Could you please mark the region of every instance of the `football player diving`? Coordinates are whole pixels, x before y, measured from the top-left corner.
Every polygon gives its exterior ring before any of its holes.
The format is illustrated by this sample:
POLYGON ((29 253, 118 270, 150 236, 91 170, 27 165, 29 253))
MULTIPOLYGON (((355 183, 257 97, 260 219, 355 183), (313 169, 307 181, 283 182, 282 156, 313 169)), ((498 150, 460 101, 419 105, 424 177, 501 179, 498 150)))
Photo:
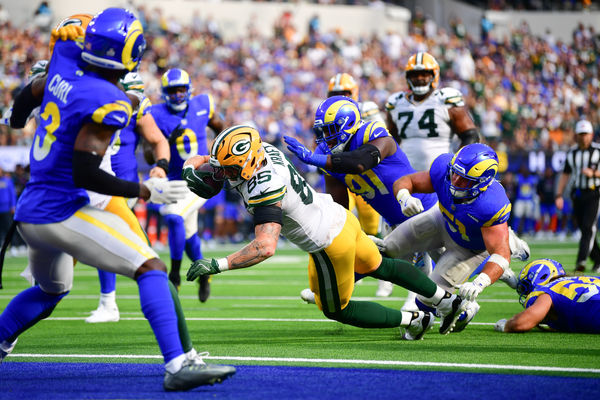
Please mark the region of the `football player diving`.
POLYGON ((541 324, 546 324, 553 330, 565 332, 592 333, 600 334, 600 278, 588 276, 567 276, 561 264, 553 259, 538 259, 527 264, 521 271, 518 278, 517 291, 520 296, 520 302, 526 309, 508 320, 502 319, 495 324, 495 330, 501 332, 526 332, 541 324))
POLYGON ((202 181, 204 175, 211 174, 214 179, 228 179, 232 187, 240 193, 249 213, 253 215, 255 227, 255 237, 248 245, 228 256, 218 259, 204 259, 195 261, 187 272, 187 280, 193 280, 200 276, 215 274, 228 270, 250 267, 270 257, 275 253, 280 234, 309 254, 309 282, 317 304, 327 318, 362 328, 380 328, 405 327, 403 339, 418 340, 433 325, 434 317, 430 312, 407 312, 385 307, 373 302, 351 300, 355 272, 390 281, 421 294, 437 307, 442 316, 440 333, 445 334, 452 329, 465 301, 461 298, 442 289, 409 263, 383 257, 361 229, 356 216, 334 201, 329 194, 317 193, 303 178, 280 150, 269 144, 263 143, 257 130, 249 126, 234 126, 223 131, 216 137, 209 156, 194 156, 185 162, 183 175, 191 189, 208 197, 217 193, 202 181), (214 173, 195 170, 207 162, 215 169, 214 173))
POLYGON ((23 291, 11 300, 0 316, 0 360, 4 359, 13 349, 20 334, 50 314, 61 299, 67 295, 72 287, 74 258, 86 264, 132 278, 138 284, 142 311, 151 325, 165 362, 164 390, 186 390, 197 386, 219 382, 235 373, 234 367, 205 364, 200 358, 186 358, 179 336, 177 316, 169 288, 166 267, 149 245, 130 228, 125 221, 112 213, 90 206, 86 189, 113 196, 137 197, 161 203, 170 203, 183 197, 186 192, 179 183, 153 177, 141 183, 122 180, 98 168, 114 133, 128 125, 132 112, 130 100, 117 85, 120 78, 137 68, 146 46, 141 23, 131 12, 120 8, 108 8, 95 16, 86 28, 84 41, 57 41, 46 75, 27 85, 16 98, 10 123, 26 120, 32 109, 41 103, 40 124, 37 128, 30 154, 31 178, 18 201, 15 216, 17 228, 29 247, 29 262, 33 276, 38 284, 23 291))

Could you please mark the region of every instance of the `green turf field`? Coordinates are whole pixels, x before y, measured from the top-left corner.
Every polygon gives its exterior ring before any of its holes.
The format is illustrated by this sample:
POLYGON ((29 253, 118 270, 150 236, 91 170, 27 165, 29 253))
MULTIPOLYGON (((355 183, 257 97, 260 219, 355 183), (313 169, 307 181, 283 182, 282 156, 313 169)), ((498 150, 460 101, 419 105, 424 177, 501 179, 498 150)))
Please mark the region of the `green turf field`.
MULTIPOLYGON (((398 329, 360 329, 327 320, 314 305, 307 305, 299 299, 299 292, 307 286, 307 255, 295 249, 281 248, 272 259, 249 269, 226 272, 213 277, 211 297, 207 303, 200 304, 196 297, 197 284, 184 282, 180 293, 192 338, 198 351, 210 351, 209 359, 222 363, 251 365, 259 364, 443 370, 511 373, 570 375, 600 377, 600 338, 596 335, 550 333, 536 330, 525 334, 504 334, 495 332, 492 327, 498 319, 510 317, 522 309, 515 293, 502 282, 491 286, 480 297, 481 310, 471 325, 461 333, 442 336, 437 333, 437 325, 419 342, 401 342, 398 329)), ((59 304, 52 315, 23 334, 10 359, 15 361, 128 362, 161 362, 158 348, 150 329, 141 312, 135 282, 121 277, 117 281, 117 301, 122 315, 119 323, 88 324, 83 321, 97 305, 99 288, 96 270, 79 264, 75 269, 74 287, 70 294, 59 304)), ((4 308, 11 298, 26 287, 28 283, 18 275, 26 264, 26 258, 6 258, 3 277, 4 289, 0 291, 0 309, 4 308)), ((551 257, 562 262, 567 271, 571 271, 577 247, 574 242, 531 242, 532 258, 551 257)), ((407 292, 396 286, 391 298, 375 299, 376 281, 367 277, 355 290, 354 297, 379 301, 390 307, 400 307, 407 292)), ((224 251, 204 250, 205 256, 223 256, 231 250, 230 246, 224 251)), ((517 273, 525 263, 514 262, 511 266, 517 273)), ((187 271, 187 263, 184 259, 183 272, 187 271)), ((168 262, 168 253, 161 255, 168 262)))

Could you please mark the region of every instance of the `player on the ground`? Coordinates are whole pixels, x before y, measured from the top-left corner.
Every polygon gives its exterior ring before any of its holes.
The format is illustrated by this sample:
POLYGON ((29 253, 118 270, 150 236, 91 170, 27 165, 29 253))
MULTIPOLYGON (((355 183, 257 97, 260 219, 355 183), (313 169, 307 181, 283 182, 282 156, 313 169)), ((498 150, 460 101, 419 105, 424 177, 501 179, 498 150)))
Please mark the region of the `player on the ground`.
MULTIPOLYGON (((430 275, 431 279, 446 290, 450 291, 460 286, 459 295, 471 301, 466 310, 466 317, 457 323, 455 331, 463 330, 480 308, 475 300, 485 288, 500 278, 512 287, 516 287, 516 278, 509 265, 511 256, 524 260, 529 257, 529 247, 508 229, 507 221, 510 215, 511 205, 502 186, 495 178, 498 168, 497 154, 487 145, 476 143, 465 146, 455 154, 445 154, 436 158, 429 171, 422 171, 401 177, 395 182, 393 191, 405 214, 414 216, 396 228, 382 240, 374 238, 380 250, 392 257, 402 257, 415 251, 423 251, 445 247, 445 251, 437 262, 436 267, 430 275), (420 200, 411 194, 416 193, 429 193, 436 192, 439 200, 438 206, 425 210, 420 200), (485 261, 483 268, 473 282, 464 283, 475 270, 485 261)), ((428 304, 422 297, 418 296, 421 303, 428 304)))
POLYGON ((461 92, 453 88, 447 87, 438 89, 440 74, 440 68, 434 57, 426 52, 418 52, 410 57, 405 68, 406 78, 410 91, 393 93, 387 100, 386 107, 387 126, 390 132, 407 156, 412 166, 418 171, 428 170, 432 163, 439 155, 452 152, 451 145, 453 132, 460 138, 460 147, 479 141, 479 133, 465 105, 461 92))
POLYGON ((131 105, 125 94, 117 85, 119 78, 137 67, 145 48, 142 25, 131 12, 118 8, 108 8, 95 16, 87 27, 83 44, 71 41, 56 42, 46 78, 41 77, 25 87, 15 100, 11 123, 25 120, 41 99, 41 123, 38 127, 30 153, 31 178, 18 202, 15 217, 19 230, 29 247, 29 262, 33 276, 39 284, 23 291, 11 300, 0 316, 0 361, 12 351, 20 334, 41 320, 49 316, 59 301, 69 293, 73 279, 73 259, 135 279, 139 288, 142 309, 154 332, 165 361, 164 389, 169 390, 183 390, 220 381, 236 373, 233 367, 208 365, 196 358, 192 360, 186 358, 178 334, 177 319, 169 289, 165 265, 148 245, 136 235, 122 219, 113 214, 90 206, 86 189, 110 195, 142 198, 165 203, 176 201, 187 193, 179 183, 153 177, 142 184, 124 181, 101 170, 99 165, 114 132, 126 126, 131 116, 131 105))
POLYGON ((551 329, 564 332, 595 333, 600 333, 600 278, 588 276, 567 276, 561 264, 553 259, 540 259, 528 263, 520 272, 517 287, 521 303, 526 309, 508 320, 502 319, 496 323, 495 330, 502 332, 526 332, 543 323, 548 325, 551 329))
POLYGON ((434 315, 428 312, 406 312, 384 307, 376 303, 351 300, 355 272, 390 281, 420 293, 436 306, 442 314, 441 333, 446 334, 452 329, 464 302, 461 298, 450 294, 438 287, 425 275, 407 262, 382 257, 361 229, 355 216, 332 199, 330 195, 315 192, 287 160, 283 153, 273 146, 262 142, 257 130, 249 126, 234 126, 220 133, 215 140, 209 156, 198 156, 187 160, 184 175, 191 189, 196 190, 204 184, 194 169, 207 162, 215 169, 214 177, 228 179, 234 189, 240 193, 248 211, 253 215, 255 226, 255 239, 240 250, 221 259, 202 259, 193 263, 187 274, 188 281, 200 276, 219 273, 226 270, 250 267, 272 256, 275 252, 280 234, 309 254, 309 282, 318 306, 328 318, 350 325, 367 328, 405 327, 404 339, 412 340, 419 339, 433 325, 434 315))
MULTIPOLYGON (((168 177, 171 180, 181 180, 182 166, 188 158, 195 155, 208 153, 206 128, 210 127, 216 134, 223 129, 223 123, 215 109, 215 104, 211 95, 207 94, 200 94, 192 97, 192 84, 188 73, 182 69, 174 68, 164 73, 161 79, 161 83, 164 102, 152 106, 151 112, 158 126, 170 144, 171 154, 168 177)), ((201 245, 198 233, 198 210, 206 200, 190 192, 186 198, 161 209, 168 226, 168 239, 171 256, 171 268, 169 274, 169 278, 176 287, 181 285, 180 270, 184 250, 190 259, 194 261, 202 258, 201 245)), ((210 294, 209 276, 199 278, 199 288, 198 295, 201 302, 205 302, 210 294)))

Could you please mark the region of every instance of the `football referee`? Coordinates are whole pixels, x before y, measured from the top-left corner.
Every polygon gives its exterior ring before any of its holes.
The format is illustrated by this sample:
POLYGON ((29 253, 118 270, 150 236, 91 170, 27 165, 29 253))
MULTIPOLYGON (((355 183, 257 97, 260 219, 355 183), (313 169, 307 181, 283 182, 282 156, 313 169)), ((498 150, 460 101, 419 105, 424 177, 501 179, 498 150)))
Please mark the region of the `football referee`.
POLYGON ((594 134, 592 124, 586 120, 581 120, 576 123, 575 130, 577 144, 572 147, 568 152, 563 172, 560 177, 557 189, 555 202, 557 209, 562 209, 564 204, 563 195, 568 180, 573 175, 573 188, 571 194, 573 202, 573 212, 581 233, 575 269, 576 272, 584 272, 588 257, 592 259, 594 264, 593 271, 599 273, 600 261, 600 248, 596 240, 596 230, 599 214, 600 192, 600 144, 593 142, 594 134))

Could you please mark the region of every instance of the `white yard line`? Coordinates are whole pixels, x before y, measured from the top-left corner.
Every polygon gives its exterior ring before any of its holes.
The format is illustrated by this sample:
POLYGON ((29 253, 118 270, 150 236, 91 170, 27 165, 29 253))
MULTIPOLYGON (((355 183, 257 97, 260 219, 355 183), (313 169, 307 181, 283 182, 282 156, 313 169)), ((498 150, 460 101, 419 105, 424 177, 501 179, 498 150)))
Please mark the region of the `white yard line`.
MULTIPOLYGON (((208 356, 203 359, 236 361, 265 362, 321 364, 327 363, 331 364, 395 366, 416 367, 461 368, 500 370, 513 370, 532 372, 547 372, 580 373, 600 374, 600 369, 565 367, 533 366, 489 364, 461 363, 450 363, 419 361, 385 360, 336 359, 291 358, 277 357, 226 356, 208 356)), ((156 355, 122 355, 98 354, 94 355, 86 354, 41 354, 18 353, 11 354, 10 358, 33 358, 37 359, 50 358, 84 359, 162 359, 162 356, 156 355)))

